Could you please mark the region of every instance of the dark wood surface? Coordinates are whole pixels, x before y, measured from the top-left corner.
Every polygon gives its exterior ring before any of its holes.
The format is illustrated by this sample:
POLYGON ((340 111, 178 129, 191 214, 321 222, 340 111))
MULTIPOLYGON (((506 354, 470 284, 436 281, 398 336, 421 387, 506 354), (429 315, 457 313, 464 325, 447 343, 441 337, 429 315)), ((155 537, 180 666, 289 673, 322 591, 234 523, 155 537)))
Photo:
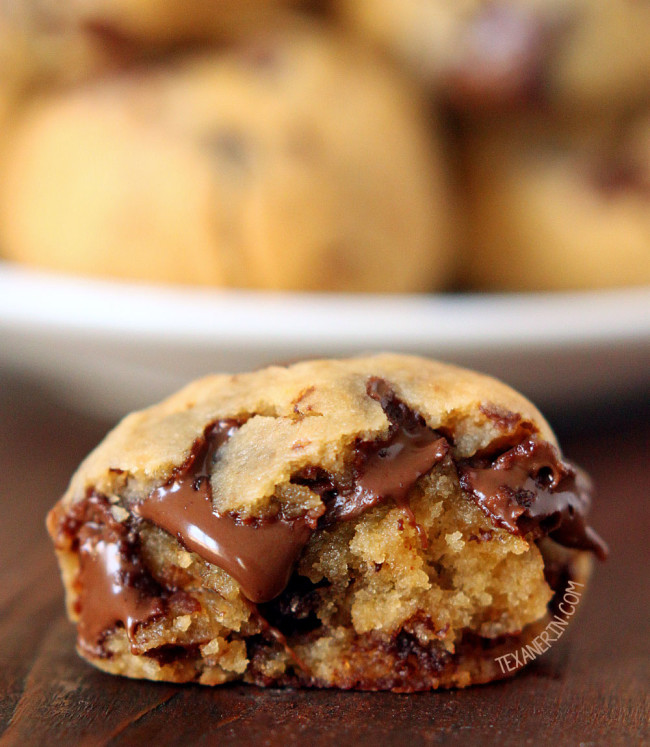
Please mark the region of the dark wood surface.
POLYGON ((609 542, 613 554, 607 563, 599 565, 571 629, 543 656, 512 681, 460 691, 408 695, 319 691, 265 690, 242 685, 212 688, 137 682, 102 674, 80 660, 74 650, 73 629, 64 616, 61 586, 52 551, 44 529, 44 514, 60 495, 78 462, 111 425, 73 412, 31 383, 0 375, 0 732, 2 745, 99 744, 261 744, 357 745, 462 743, 607 745, 644 743, 647 739, 649 634, 648 589, 650 510, 647 498, 650 431, 649 411, 603 405, 599 416, 574 413, 557 420, 566 454, 586 467, 598 482, 599 494, 593 513, 593 524, 609 542))

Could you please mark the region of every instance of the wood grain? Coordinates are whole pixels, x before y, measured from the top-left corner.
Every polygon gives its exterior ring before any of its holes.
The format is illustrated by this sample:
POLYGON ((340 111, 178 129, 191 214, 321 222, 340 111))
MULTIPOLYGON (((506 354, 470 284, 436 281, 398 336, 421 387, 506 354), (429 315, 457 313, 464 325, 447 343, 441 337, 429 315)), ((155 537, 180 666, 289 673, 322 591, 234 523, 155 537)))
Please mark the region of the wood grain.
POLYGON ((647 412, 635 413, 633 408, 616 414, 576 415, 561 424, 565 452, 586 467, 597 480, 600 495, 593 513, 593 523, 611 544, 612 558, 598 568, 572 628, 548 652, 512 681, 462 691, 407 695, 321 691, 265 690, 239 685, 213 689, 138 682, 102 674, 84 663, 75 653, 73 629, 64 617, 61 585, 44 527, 44 514, 64 489, 74 467, 111 425, 71 412, 29 383, 0 377, 0 699, 0 742, 4 745, 141 745, 208 744, 313 745, 528 744, 641 745, 648 737, 648 559, 650 512, 647 491, 650 433, 647 412))

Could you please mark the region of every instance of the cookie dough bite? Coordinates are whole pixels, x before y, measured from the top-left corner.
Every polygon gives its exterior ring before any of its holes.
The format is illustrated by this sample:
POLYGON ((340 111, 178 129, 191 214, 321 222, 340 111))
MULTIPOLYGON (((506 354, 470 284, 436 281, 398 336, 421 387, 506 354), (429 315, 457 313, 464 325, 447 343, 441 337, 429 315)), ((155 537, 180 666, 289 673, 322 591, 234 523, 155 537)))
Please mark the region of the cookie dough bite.
POLYGON ((241 45, 130 74, 35 104, 17 135, 0 193, 0 236, 11 258, 65 271, 157 281, 279 289, 370 291, 420 291, 440 286, 446 277, 450 241, 444 168, 440 145, 431 134, 432 123, 408 85, 367 51, 315 26, 265 32, 241 45))
POLYGON ((469 198, 467 209, 469 234, 463 263, 464 280, 474 287, 498 290, 567 290, 650 284, 650 116, 642 119, 584 131, 561 130, 559 125, 517 123, 475 136, 469 148, 468 192, 469 198))
POLYGON ((646 99, 650 93, 650 46, 646 43, 650 30, 650 7, 645 3, 605 0, 461 0, 451 3, 446 0, 338 0, 344 21, 373 40, 402 62, 413 75, 448 100, 454 108, 476 114, 513 107, 543 106, 593 111, 608 105, 623 106, 646 99))
POLYGON ((0 3, 0 170, 3 149, 10 147, 13 128, 22 115, 22 111, 31 98, 41 92, 67 88, 127 66, 134 57, 132 49, 116 40, 84 31, 63 16, 59 17, 48 12, 46 4, 27 2, 0 3))
POLYGON ((237 375, 215 375, 193 383, 160 404, 129 416, 82 462, 67 491, 47 517, 62 573, 70 618, 77 623, 79 653, 104 671, 133 677, 214 685, 237 679, 259 684, 409 691, 483 683, 506 675, 497 658, 525 646, 545 627, 567 590, 584 590, 593 553, 604 559, 607 548, 585 521, 591 487, 587 476, 563 458, 548 424, 530 402, 500 382, 472 372, 415 357, 386 354, 353 359, 313 361, 237 375))
POLYGON ((81 76, 84 70, 94 69, 94 63, 100 63, 85 45, 78 44, 79 39, 71 37, 66 31, 47 32, 43 29, 36 35, 26 30, 26 24, 18 13, 22 6, 16 4, 1 4, 0 9, 0 150, 7 141, 9 132, 25 100, 39 87, 81 76), (10 10, 15 10, 14 14, 9 15, 10 10))
POLYGON ((132 66, 151 64, 155 60, 191 46, 204 47, 209 43, 229 42, 278 19, 282 7, 302 4, 288 0, 195 0, 189 3, 179 0, 100 0, 94 3, 83 0, 25 0, 0 4, 0 117, 9 98, 13 111, 16 102, 33 95, 35 91, 70 87, 132 66))

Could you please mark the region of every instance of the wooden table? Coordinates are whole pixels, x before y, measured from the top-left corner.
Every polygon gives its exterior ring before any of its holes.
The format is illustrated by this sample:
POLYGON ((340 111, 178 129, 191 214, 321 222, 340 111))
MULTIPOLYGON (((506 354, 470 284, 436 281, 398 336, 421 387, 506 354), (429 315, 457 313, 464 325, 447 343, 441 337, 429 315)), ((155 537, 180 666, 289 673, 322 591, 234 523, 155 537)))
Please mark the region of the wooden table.
POLYGON ((111 425, 74 413, 29 383, 5 375, 0 378, 0 730, 2 745, 101 744, 254 744, 362 745, 451 743, 478 744, 634 745, 648 738, 648 573, 650 517, 648 494, 650 418, 636 406, 604 408, 600 415, 574 413, 558 423, 566 454, 586 467, 596 479, 600 492, 592 522, 610 543, 612 554, 608 563, 599 566, 572 628, 550 650, 512 681, 460 691, 408 695, 322 691, 265 690, 240 685, 212 689, 131 681, 102 674, 80 660, 74 652, 72 627, 64 617, 61 586, 51 547, 44 528, 44 514, 61 493, 78 462, 111 425))

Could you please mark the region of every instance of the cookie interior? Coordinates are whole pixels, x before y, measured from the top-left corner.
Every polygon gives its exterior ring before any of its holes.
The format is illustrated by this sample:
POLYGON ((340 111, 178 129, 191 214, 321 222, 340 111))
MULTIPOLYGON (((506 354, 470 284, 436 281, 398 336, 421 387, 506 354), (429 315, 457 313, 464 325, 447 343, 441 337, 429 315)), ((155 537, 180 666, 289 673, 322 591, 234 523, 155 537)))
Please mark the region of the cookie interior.
MULTIPOLYGON (((66 585, 69 615, 78 623, 80 653, 101 669, 133 677, 218 684, 238 678, 251 683, 407 691, 466 685, 504 677, 495 658, 524 644, 540 630, 569 581, 585 582, 591 559, 585 550, 602 551, 600 541, 583 523, 580 504, 572 500, 561 508, 576 475, 541 431, 546 427, 493 404, 483 406, 484 445, 468 455, 459 420, 449 417, 435 427, 385 379, 359 372, 354 381, 365 387, 363 406, 384 423, 372 432, 358 432, 321 451, 319 460, 297 461, 262 503, 227 505, 228 473, 234 459, 240 470, 240 495, 256 475, 253 456, 247 467, 237 442, 257 429, 255 413, 211 421, 191 444, 184 461, 149 483, 121 468, 110 467, 103 482, 73 481, 72 492, 50 513, 49 522, 66 585), (208 501, 213 516, 228 525, 218 548, 208 549, 187 529, 188 504, 171 509, 179 495, 208 501), (479 493, 476 475, 520 475, 522 492, 479 493), (247 550, 260 563, 256 570, 242 572, 247 550), (520 456, 527 449, 543 454, 536 465, 520 456), (70 498, 83 483, 84 495, 70 498), (535 509, 550 500, 553 508, 535 509)), ((286 426, 295 429, 295 451, 301 451, 301 423, 328 415, 305 413, 317 386, 300 390, 286 426)), ((93 475, 92 459, 82 474, 93 475)), ((205 526, 195 517, 193 531, 205 526)))

